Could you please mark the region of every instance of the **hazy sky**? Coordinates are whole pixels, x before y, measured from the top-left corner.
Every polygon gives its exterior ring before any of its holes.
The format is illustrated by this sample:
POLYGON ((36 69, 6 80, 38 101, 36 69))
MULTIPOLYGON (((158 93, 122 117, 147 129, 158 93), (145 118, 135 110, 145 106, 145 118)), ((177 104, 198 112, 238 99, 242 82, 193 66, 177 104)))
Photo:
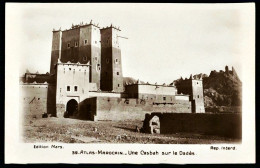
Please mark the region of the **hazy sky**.
POLYGON ((52 33, 53 28, 57 29, 59 28, 66 29, 70 28, 72 24, 79 24, 80 22, 89 23, 91 19, 102 27, 108 26, 112 24, 121 28, 121 36, 129 37, 129 40, 121 39, 123 76, 127 77, 130 76, 145 81, 163 83, 169 83, 181 76, 188 78, 190 74, 203 73, 209 74, 211 70, 224 70, 224 65, 235 66, 239 76, 242 76, 243 60, 246 56, 247 43, 248 32, 247 31, 249 20, 246 13, 241 6, 233 4, 226 5, 222 4, 198 4, 194 5, 190 4, 43 4, 37 3, 35 4, 19 4, 7 6, 7 14, 14 20, 6 23, 13 24, 14 31, 10 31, 17 38, 13 39, 14 52, 11 53, 16 55, 20 65, 20 74, 24 73, 26 68, 33 72, 45 73, 49 71, 51 53, 52 33))

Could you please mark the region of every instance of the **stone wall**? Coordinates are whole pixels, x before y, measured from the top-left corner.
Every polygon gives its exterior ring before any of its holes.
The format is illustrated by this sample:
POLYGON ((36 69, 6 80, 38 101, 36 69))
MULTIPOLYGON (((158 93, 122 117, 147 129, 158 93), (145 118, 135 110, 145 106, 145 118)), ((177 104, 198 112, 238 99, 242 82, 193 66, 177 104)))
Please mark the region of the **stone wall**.
POLYGON ((150 114, 153 116, 157 115, 160 119, 160 132, 163 134, 184 133, 197 133, 209 135, 214 135, 233 138, 240 138, 241 140, 242 134, 242 116, 243 115, 234 113, 214 114, 210 114, 200 113, 196 114, 192 113, 190 114, 184 113, 180 114, 176 113, 154 113, 150 114))

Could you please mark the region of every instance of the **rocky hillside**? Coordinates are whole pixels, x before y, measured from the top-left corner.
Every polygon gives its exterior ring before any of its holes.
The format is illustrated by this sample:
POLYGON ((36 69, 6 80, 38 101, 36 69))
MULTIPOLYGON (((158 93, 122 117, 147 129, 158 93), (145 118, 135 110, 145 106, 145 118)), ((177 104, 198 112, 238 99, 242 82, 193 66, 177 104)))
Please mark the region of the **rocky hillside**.
MULTIPOLYGON (((226 67, 225 71, 211 71, 210 75, 209 76, 205 74, 199 74, 192 76, 195 78, 200 78, 202 75, 203 82, 204 96, 204 100, 206 111, 215 112, 220 112, 224 111, 233 112, 239 112, 241 111, 242 99, 242 84, 234 68, 232 66, 232 70, 228 70, 228 67, 226 67)), ((175 83, 179 81, 181 79, 177 79, 175 83)))

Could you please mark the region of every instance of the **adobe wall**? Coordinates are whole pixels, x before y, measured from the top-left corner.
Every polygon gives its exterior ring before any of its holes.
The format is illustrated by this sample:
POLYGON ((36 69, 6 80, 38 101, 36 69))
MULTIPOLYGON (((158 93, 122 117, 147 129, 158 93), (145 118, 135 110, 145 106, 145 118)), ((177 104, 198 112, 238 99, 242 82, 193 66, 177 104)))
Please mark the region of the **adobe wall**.
POLYGON ((131 85, 126 85, 126 91, 128 94, 130 98, 134 98, 143 99, 150 102, 163 103, 173 103, 175 100, 175 96, 177 92, 176 88, 172 86, 155 85, 145 84, 133 84, 131 85))
POLYGON ((50 74, 54 74, 55 72, 55 65, 60 57, 61 55, 61 41, 62 33, 59 29, 59 31, 53 31, 52 44, 51 58, 50 69, 50 74))
POLYGON ((61 52, 61 61, 64 62, 69 62, 67 61, 73 62, 75 63, 79 61, 79 43, 80 29, 78 28, 74 29, 73 29, 62 31, 62 35, 61 52), (78 44, 77 46, 75 45, 76 43, 78 44))
POLYGON ((79 103, 89 97, 89 66, 84 64, 78 64, 62 63, 58 63, 57 66, 57 75, 56 96, 56 106, 57 116, 59 117, 63 117, 63 115, 66 110, 66 106, 68 101, 72 99, 74 99, 79 103))
POLYGON ((118 38, 119 30, 116 29, 112 27, 108 27, 108 28, 101 29, 101 60, 102 67, 101 72, 101 90, 108 91, 123 92, 124 89, 123 84, 122 66, 121 55, 121 50, 119 44, 118 38))
POLYGON ((73 28, 68 30, 62 31, 62 36, 61 57, 61 62, 66 62, 71 61, 69 62, 75 63, 79 62, 83 64, 87 64, 89 62, 91 66, 89 72, 89 81, 97 84, 97 88, 100 88, 100 84, 101 62, 101 53, 100 34, 100 30, 98 27, 94 26, 91 24, 87 25, 86 25, 73 28), (69 43, 69 48, 68 46, 69 43))
POLYGON ((56 116, 56 85, 50 84, 48 85, 47 98, 47 113, 50 114, 52 115, 50 116, 56 116))
POLYGON ((100 92, 90 91, 89 93, 89 97, 112 97, 123 98, 127 97, 127 94, 123 93, 109 92, 100 92))
POLYGON ((145 116, 146 113, 157 112, 172 112, 187 113, 191 113, 191 103, 186 101, 176 101, 175 104, 164 104, 152 105, 139 99, 114 98, 110 97, 98 97, 96 98, 89 98, 84 101, 84 103, 82 103, 80 108, 84 107, 85 110, 82 111, 83 115, 81 116, 87 116, 91 115, 93 116, 87 118, 90 118, 96 120, 94 121, 105 120, 144 120, 145 116), (94 106, 92 107, 87 107, 90 109, 92 109, 91 114, 86 114, 90 110, 86 110, 86 105, 84 104, 88 104, 90 106, 94 106))
POLYGON ((160 119, 160 132, 163 134, 168 134, 184 132, 189 133, 199 133, 209 135, 216 135, 226 137, 237 138, 241 138, 242 136, 242 115, 240 114, 231 113, 219 114, 211 114, 199 113, 195 114, 193 113, 189 114, 185 113, 152 113, 152 116, 157 115, 160 119))
POLYGON ((113 88, 112 83, 113 75, 113 71, 112 60, 113 62, 112 53, 112 47, 110 47, 112 44, 112 40, 111 36, 112 32, 112 29, 101 29, 101 62, 102 66, 101 71, 101 90, 107 91, 111 91, 113 88))
POLYGON ((205 113, 204 102, 203 96, 204 98, 203 91, 203 85, 202 80, 192 80, 192 94, 191 96, 194 102, 194 112, 199 113, 205 113))
POLYGON ((47 113, 47 99, 48 85, 47 83, 43 84, 37 84, 33 83, 35 84, 20 84, 19 94, 20 98, 19 103, 20 101, 20 107, 22 115, 23 116, 31 118, 41 118, 43 113, 47 113))
POLYGON ((30 73, 25 73, 24 77, 21 78, 21 81, 24 83, 34 83, 32 82, 43 83, 45 82, 50 83, 54 83, 55 81, 54 75, 50 75, 49 73, 44 74, 30 73))

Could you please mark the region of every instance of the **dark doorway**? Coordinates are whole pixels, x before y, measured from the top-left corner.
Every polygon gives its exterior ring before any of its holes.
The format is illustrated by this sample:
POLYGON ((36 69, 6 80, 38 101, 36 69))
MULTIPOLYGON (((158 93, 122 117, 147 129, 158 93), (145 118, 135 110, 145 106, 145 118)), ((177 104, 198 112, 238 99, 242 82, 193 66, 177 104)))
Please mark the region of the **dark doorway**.
POLYGON ((66 108, 67 117, 71 117, 72 116, 76 113, 77 113, 78 109, 78 104, 76 100, 74 99, 72 99, 68 101, 66 108))

